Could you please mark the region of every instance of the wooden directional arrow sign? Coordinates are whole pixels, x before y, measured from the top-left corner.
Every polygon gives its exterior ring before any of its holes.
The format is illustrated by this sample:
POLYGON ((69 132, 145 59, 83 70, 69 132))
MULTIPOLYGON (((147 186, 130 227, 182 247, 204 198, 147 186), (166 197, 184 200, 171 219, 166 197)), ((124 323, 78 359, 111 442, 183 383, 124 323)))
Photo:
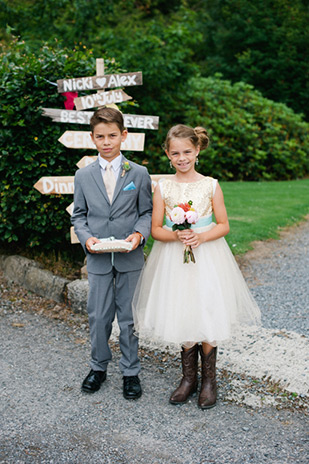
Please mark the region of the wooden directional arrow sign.
MULTIPOLYGON (((84 157, 80 159, 78 163, 76 163, 76 164, 78 168, 82 168, 87 166, 97 160, 97 156, 84 156, 84 157)), ((154 188, 157 184, 158 181, 163 178, 169 178, 173 175, 169 174, 152 174, 151 176, 153 187, 154 188)))
MULTIPOLYGON (((40 193, 45 194, 74 194, 74 176, 56 176, 54 177, 42 177, 34 186, 40 193)), ((152 180, 152 187, 154 191, 154 189, 160 179, 165 178, 169 178, 173 176, 170 174, 155 174, 150 176, 152 180)), ((66 209, 71 215, 73 211, 73 203, 66 209)))
POLYGON ((67 110, 48 108, 43 108, 43 116, 52 118, 53 122, 84 124, 90 125, 90 120, 94 112, 82 111, 67 110))
POLYGON ((116 74, 100 76, 85 77, 66 79, 57 80, 58 93, 86 90, 102 89, 109 88, 125 87, 129 86, 142 85, 142 72, 133 72, 135 73, 116 74))
MULTIPOLYGON (((43 108, 43 116, 52 118, 53 123, 54 122, 84 124, 89 126, 91 117, 95 113, 92 111, 81 111, 67 110, 48 108, 43 108)), ((157 130, 159 123, 159 117, 155 116, 127 114, 123 114, 124 122, 125 127, 129 128, 157 130)))
POLYGON ((154 192, 154 189, 158 183, 160 179, 165 179, 172 178, 173 176, 173 174, 152 174, 150 175, 152 182, 152 189, 154 192))
POLYGON ((45 194, 74 194, 74 176, 56 176, 54 177, 42 177, 34 186, 40 193, 45 194))
MULTIPOLYGON (((66 131, 58 140, 65 146, 68 148, 79 149, 96 149, 96 148, 90 136, 90 132, 86 131, 66 131)), ((143 151, 144 149, 145 133, 128 133, 126 140, 121 145, 121 151, 143 151)))
POLYGON ((66 211, 69 213, 70 217, 73 213, 74 206, 74 202, 72 202, 66 209, 66 211))
POLYGON ((74 103, 77 110, 82 110, 108 105, 115 103, 120 103, 132 99, 132 97, 128 95, 122 90, 113 90, 115 91, 100 92, 93 94, 80 97, 74 99, 74 103))
POLYGON ((70 233, 71 243, 74 244, 80 243, 78 238, 74 231, 74 227, 72 226, 70 229, 70 233))
POLYGON ((142 129, 148 129, 157 130, 159 125, 159 117, 156 116, 138 115, 123 114, 124 122, 125 127, 129 128, 142 129))
POLYGON ((97 159, 97 156, 85 156, 77 163, 76 164, 78 168, 82 168, 87 166, 92 163, 97 159))

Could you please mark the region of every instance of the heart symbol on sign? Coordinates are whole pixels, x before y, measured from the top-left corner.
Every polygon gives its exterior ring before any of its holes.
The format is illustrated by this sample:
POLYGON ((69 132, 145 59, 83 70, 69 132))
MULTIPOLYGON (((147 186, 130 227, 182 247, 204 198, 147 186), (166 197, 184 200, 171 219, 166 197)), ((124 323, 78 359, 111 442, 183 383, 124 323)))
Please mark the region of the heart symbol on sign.
POLYGON ((99 87, 103 88, 106 82, 106 78, 98 78, 97 77, 96 82, 99 86, 99 87))

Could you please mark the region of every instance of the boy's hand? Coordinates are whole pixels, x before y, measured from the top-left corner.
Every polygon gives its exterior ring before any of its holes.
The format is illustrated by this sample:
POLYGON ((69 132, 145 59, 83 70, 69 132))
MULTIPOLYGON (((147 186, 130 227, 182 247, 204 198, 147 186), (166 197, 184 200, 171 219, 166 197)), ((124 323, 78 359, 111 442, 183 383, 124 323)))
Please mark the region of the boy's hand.
POLYGON ((100 243, 100 240, 98 238, 94 237, 90 237, 86 242, 85 245, 87 249, 90 253, 98 253, 98 251, 95 251, 90 248, 96 243, 100 243))
POLYGON ((141 234, 139 233, 134 233, 130 235, 129 235, 125 240, 132 243, 132 245, 133 245, 131 250, 127 251, 127 253, 134 250, 140 245, 141 239, 141 234))

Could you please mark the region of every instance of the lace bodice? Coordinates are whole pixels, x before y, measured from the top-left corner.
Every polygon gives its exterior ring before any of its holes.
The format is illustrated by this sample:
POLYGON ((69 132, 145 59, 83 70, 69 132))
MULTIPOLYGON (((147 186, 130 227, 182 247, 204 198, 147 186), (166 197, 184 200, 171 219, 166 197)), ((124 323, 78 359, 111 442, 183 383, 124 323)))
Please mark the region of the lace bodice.
POLYGON ((212 214, 212 199, 214 194, 217 181, 211 177, 206 177, 198 181, 190 183, 179 183, 169 179, 162 179, 160 182, 160 188, 162 197, 165 204, 165 214, 169 217, 171 212, 175 205, 187 202, 191 200, 193 202, 192 206, 198 213, 199 217, 208 216, 212 214))

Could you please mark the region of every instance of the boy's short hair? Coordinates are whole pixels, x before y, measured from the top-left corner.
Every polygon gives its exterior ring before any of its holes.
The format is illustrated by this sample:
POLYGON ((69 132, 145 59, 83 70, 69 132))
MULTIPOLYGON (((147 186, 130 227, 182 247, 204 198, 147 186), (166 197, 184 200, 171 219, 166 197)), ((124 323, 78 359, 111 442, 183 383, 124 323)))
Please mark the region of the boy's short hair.
POLYGON ((107 107, 103 107, 95 111, 93 115, 90 120, 90 126, 91 132, 93 132, 96 125, 103 123, 108 124, 115 123, 118 127, 121 133, 126 129, 124 126, 124 121, 122 113, 118 110, 114 108, 107 107))

